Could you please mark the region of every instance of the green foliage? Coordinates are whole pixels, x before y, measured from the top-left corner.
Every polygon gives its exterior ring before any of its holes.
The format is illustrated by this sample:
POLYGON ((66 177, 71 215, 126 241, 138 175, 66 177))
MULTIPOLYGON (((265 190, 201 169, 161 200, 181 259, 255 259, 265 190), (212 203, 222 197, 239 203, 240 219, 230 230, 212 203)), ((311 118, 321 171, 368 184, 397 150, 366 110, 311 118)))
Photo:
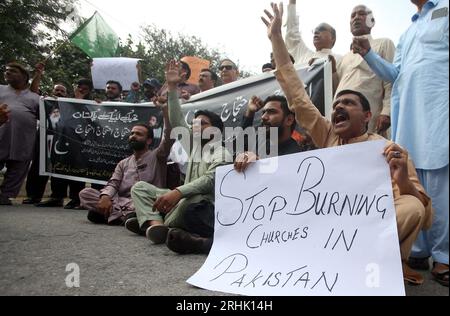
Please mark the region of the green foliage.
POLYGON ((67 41, 58 40, 50 47, 53 50, 59 47, 58 51, 53 58, 48 61, 46 65, 46 70, 41 85, 42 90, 48 93, 52 90, 52 86, 56 83, 62 83, 67 87, 69 92, 73 92, 73 86, 80 78, 91 78, 90 66, 93 61, 85 53, 67 41))
POLYGON ((49 47, 43 44, 51 41, 59 30, 59 26, 66 18, 68 14, 67 8, 73 8, 72 3, 77 1, 65 0, 2 0, 0 3, 0 64, 3 65, 8 62, 17 61, 27 64, 34 64, 41 60, 43 54, 48 53, 49 47))
POLYGON ((187 36, 182 34, 174 35, 166 30, 160 29, 153 25, 143 27, 143 35, 144 43, 140 42, 135 45, 131 36, 129 36, 126 42, 119 50, 120 56, 125 57, 141 58, 143 77, 154 77, 161 81, 164 81, 164 71, 166 62, 172 59, 180 59, 186 56, 195 56, 210 61, 212 70, 217 72, 220 61, 223 55, 218 50, 209 48, 198 38, 194 36, 187 36))
MULTIPOLYGON (((0 67, 11 61, 18 61, 31 68, 39 62, 44 61, 51 52, 56 52, 46 65, 46 70, 41 85, 41 90, 47 93, 51 91, 53 84, 59 82, 63 83, 72 91, 73 84, 80 78, 91 78, 90 67, 92 60, 83 52, 68 42, 58 27, 67 22, 67 10, 73 7, 72 3, 78 1, 64 0, 0 0, 0 67)), ((198 37, 180 34, 174 35, 166 30, 151 25, 143 28, 143 40, 136 45, 131 35, 124 42, 119 44, 118 56, 143 59, 141 60, 143 78, 154 77, 163 82, 166 62, 172 59, 179 59, 185 56, 196 56, 210 61, 212 70, 218 73, 218 68, 220 61, 225 55, 217 50, 208 48, 198 37)), ((242 72, 243 77, 249 76, 249 72, 242 72)), ((0 83, 3 83, 3 76, 0 76, 0 83)), ((74 31, 77 26, 73 26, 74 31)))

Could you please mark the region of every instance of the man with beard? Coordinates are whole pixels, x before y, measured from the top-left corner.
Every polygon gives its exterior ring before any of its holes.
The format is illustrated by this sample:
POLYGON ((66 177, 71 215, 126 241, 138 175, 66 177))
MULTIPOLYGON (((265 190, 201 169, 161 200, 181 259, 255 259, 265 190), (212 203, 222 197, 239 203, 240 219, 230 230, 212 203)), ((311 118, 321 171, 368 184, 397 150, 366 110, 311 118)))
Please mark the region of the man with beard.
POLYGON ((22 65, 15 63, 11 63, 6 66, 4 77, 8 85, 0 85, 0 169, 6 166, 7 170, 3 182, 0 186, 0 205, 12 205, 10 198, 15 198, 18 194, 22 184, 26 177, 30 163, 33 157, 35 143, 37 130, 37 125, 39 102, 39 96, 29 90, 29 73, 22 65))
POLYGON ((137 218, 129 219, 125 225, 127 229, 137 234, 145 235, 155 244, 167 243, 168 248, 178 253, 208 253, 212 245, 214 219, 215 177, 215 169, 233 158, 222 145, 223 122, 217 114, 209 111, 202 111, 196 112, 193 130, 187 125, 183 114, 177 92, 178 85, 182 79, 179 70, 180 65, 175 61, 170 61, 166 67, 166 78, 169 91, 169 103, 170 121, 173 128, 178 128, 177 132, 183 135, 182 144, 186 152, 190 153, 185 184, 171 191, 143 182, 137 183, 132 189, 132 198, 136 208, 137 218), (187 140, 193 139, 193 147, 187 140), (206 234, 200 234, 206 230, 206 234))
MULTIPOLYGON (((302 82, 289 59, 289 55, 282 36, 281 29, 283 10, 282 3, 280 9, 277 4, 272 4, 274 15, 266 11, 268 19, 262 18, 267 27, 268 36, 272 43, 274 55, 278 66, 276 77, 288 100, 290 108, 295 112, 298 123, 309 132, 317 148, 326 148, 358 143, 366 141, 383 140, 383 137, 368 132, 368 125, 372 116, 368 99, 360 92, 352 90, 344 90, 338 93, 334 102, 331 121, 321 115, 309 98, 302 82)), ((395 206, 404 279, 413 284, 422 284, 424 280, 422 276, 408 267, 406 263, 410 254, 414 242, 422 229, 430 229, 432 222, 432 209, 431 200, 420 183, 412 161, 409 157, 408 152, 397 144, 386 141, 387 145, 383 153, 390 168, 392 180, 392 186, 395 206)))
POLYGON ((105 92, 107 101, 116 102, 121 102, 122 100, 122 93, 123 89, 121 84, 120 83, 116 81, 111 80, 107 82, 107 83, 105 92))
MULTIPOLYGON (((292 134, 296 127, 295 114, 289 109, 286 98, 282 96, 273 95, 268 97, 264 102, 254 95, 250 101, 246 112, 243 119, 242 128, 245 130, 253 125, 255 114, 262 109, 261 126, 267 129, 265 140, 258 138, 256 142, 257 148, 246 143, 247 151, 238 155, 235 161, 235 167, 238 172, 242 171, 247 164, 248 160, 254 161, 260 158, 255 153, 260 153, 263 146, 264 154, 273 153, 272 147, 277 145, 277 156, 282 156, 302 152, 301 148, 296 141, 292 138, 292 134), (278 129, 278 137, 276 143, 271 143, 270 132, 273 128, 278 129)), ((238 137, 245 137, 245 133, 238 137)), ((243 139, 238 139, 238 141, 243 141, 243 139)))
POLYGON ((152 184, 159 187, 167 187, 167 161, 173 142, 170 138, 171 130, 168 115, 167 107, 155 102, 155 104, 162 108, 165 129, 164 134, 164 138, 157 149, 153 150, 148 150, 154 139, 153 130, 147 125, 139 124, 134 126, 129 137, 129 146, 133 151, 133 155, 125 159, 118 164, 113 175, 106 185, 101 191, 91 188, 87 188, 80 192, 80 197, 81 205, 89 211, 88 216, 88 220, 96 224, 123 225, 128 218, 134 216, 135 210, 130 192, 134 184, 140 181, 152 184))

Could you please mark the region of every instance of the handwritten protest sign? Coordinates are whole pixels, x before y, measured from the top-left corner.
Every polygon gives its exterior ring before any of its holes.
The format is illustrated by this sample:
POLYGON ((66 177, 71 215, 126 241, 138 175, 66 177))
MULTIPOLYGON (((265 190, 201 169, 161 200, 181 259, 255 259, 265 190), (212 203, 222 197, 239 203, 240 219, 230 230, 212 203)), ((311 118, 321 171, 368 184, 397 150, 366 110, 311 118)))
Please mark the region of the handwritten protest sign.
POLYGON ((196 57, 190 56, 186 56, 180 60, 188 64, 191 70, 191 75, 188 81, 187 82, 191 84, 197 85, 199 81, 199 77, 202 69, 209 69, 210 65, 210 61, 206 60, 196 57))
POLYGON ((112 80, 120 82, 124 90, 127 91, 131 88, 130 87, 133 82, 139 82, 137 66, 139 59, 127 58, 93 58, 93 64, 91 70, 93 83, 95 89, 104 90, 108 81, 112 80))
POLYGON ((211 290, 244 295, 286 295, 309 296, 355 295, 360 296, 377 295, 405 295, 393 197, 389 168, 382 154, 385 141, 377 141, 303 153, 260 161, 249 168, 245 174, 237 174, 231 166, 219 168, 216 174, 216 216, 214 244, 209 256, 200 271, 188 280, 190 284, 211 290), (268 164, 276 172, 269 172, 268 164))

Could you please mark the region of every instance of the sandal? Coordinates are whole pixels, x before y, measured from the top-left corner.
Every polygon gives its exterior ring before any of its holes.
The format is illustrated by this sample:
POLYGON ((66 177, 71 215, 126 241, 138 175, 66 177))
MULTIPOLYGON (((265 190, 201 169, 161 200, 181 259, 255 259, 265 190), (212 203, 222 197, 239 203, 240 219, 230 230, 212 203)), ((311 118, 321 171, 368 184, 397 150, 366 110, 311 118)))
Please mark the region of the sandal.
POLYGON ((444 286, 449 287, 449 265, 436 262, 433 265, 433 269, 431 273, 436 281, 440 284, 444 286))
POLYGON ((404 261, 402 264, 403 271, 403 275, 404 281, 405 281, 410 285, 416 286, 421 285, 424 283, 424 277, 419 273, 410 268, 404 261))

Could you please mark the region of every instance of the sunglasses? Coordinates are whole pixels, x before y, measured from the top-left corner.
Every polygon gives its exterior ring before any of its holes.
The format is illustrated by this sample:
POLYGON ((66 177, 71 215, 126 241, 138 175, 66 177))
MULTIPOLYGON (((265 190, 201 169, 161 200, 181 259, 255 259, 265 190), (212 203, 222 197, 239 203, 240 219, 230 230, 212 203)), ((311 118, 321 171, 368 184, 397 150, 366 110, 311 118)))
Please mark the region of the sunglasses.
POLYGON ((235 68, 231 65, 222 65, 224 66, 220 66, 219 69, 220 71, 227 70, 229 71, 234 69, 235 68))

